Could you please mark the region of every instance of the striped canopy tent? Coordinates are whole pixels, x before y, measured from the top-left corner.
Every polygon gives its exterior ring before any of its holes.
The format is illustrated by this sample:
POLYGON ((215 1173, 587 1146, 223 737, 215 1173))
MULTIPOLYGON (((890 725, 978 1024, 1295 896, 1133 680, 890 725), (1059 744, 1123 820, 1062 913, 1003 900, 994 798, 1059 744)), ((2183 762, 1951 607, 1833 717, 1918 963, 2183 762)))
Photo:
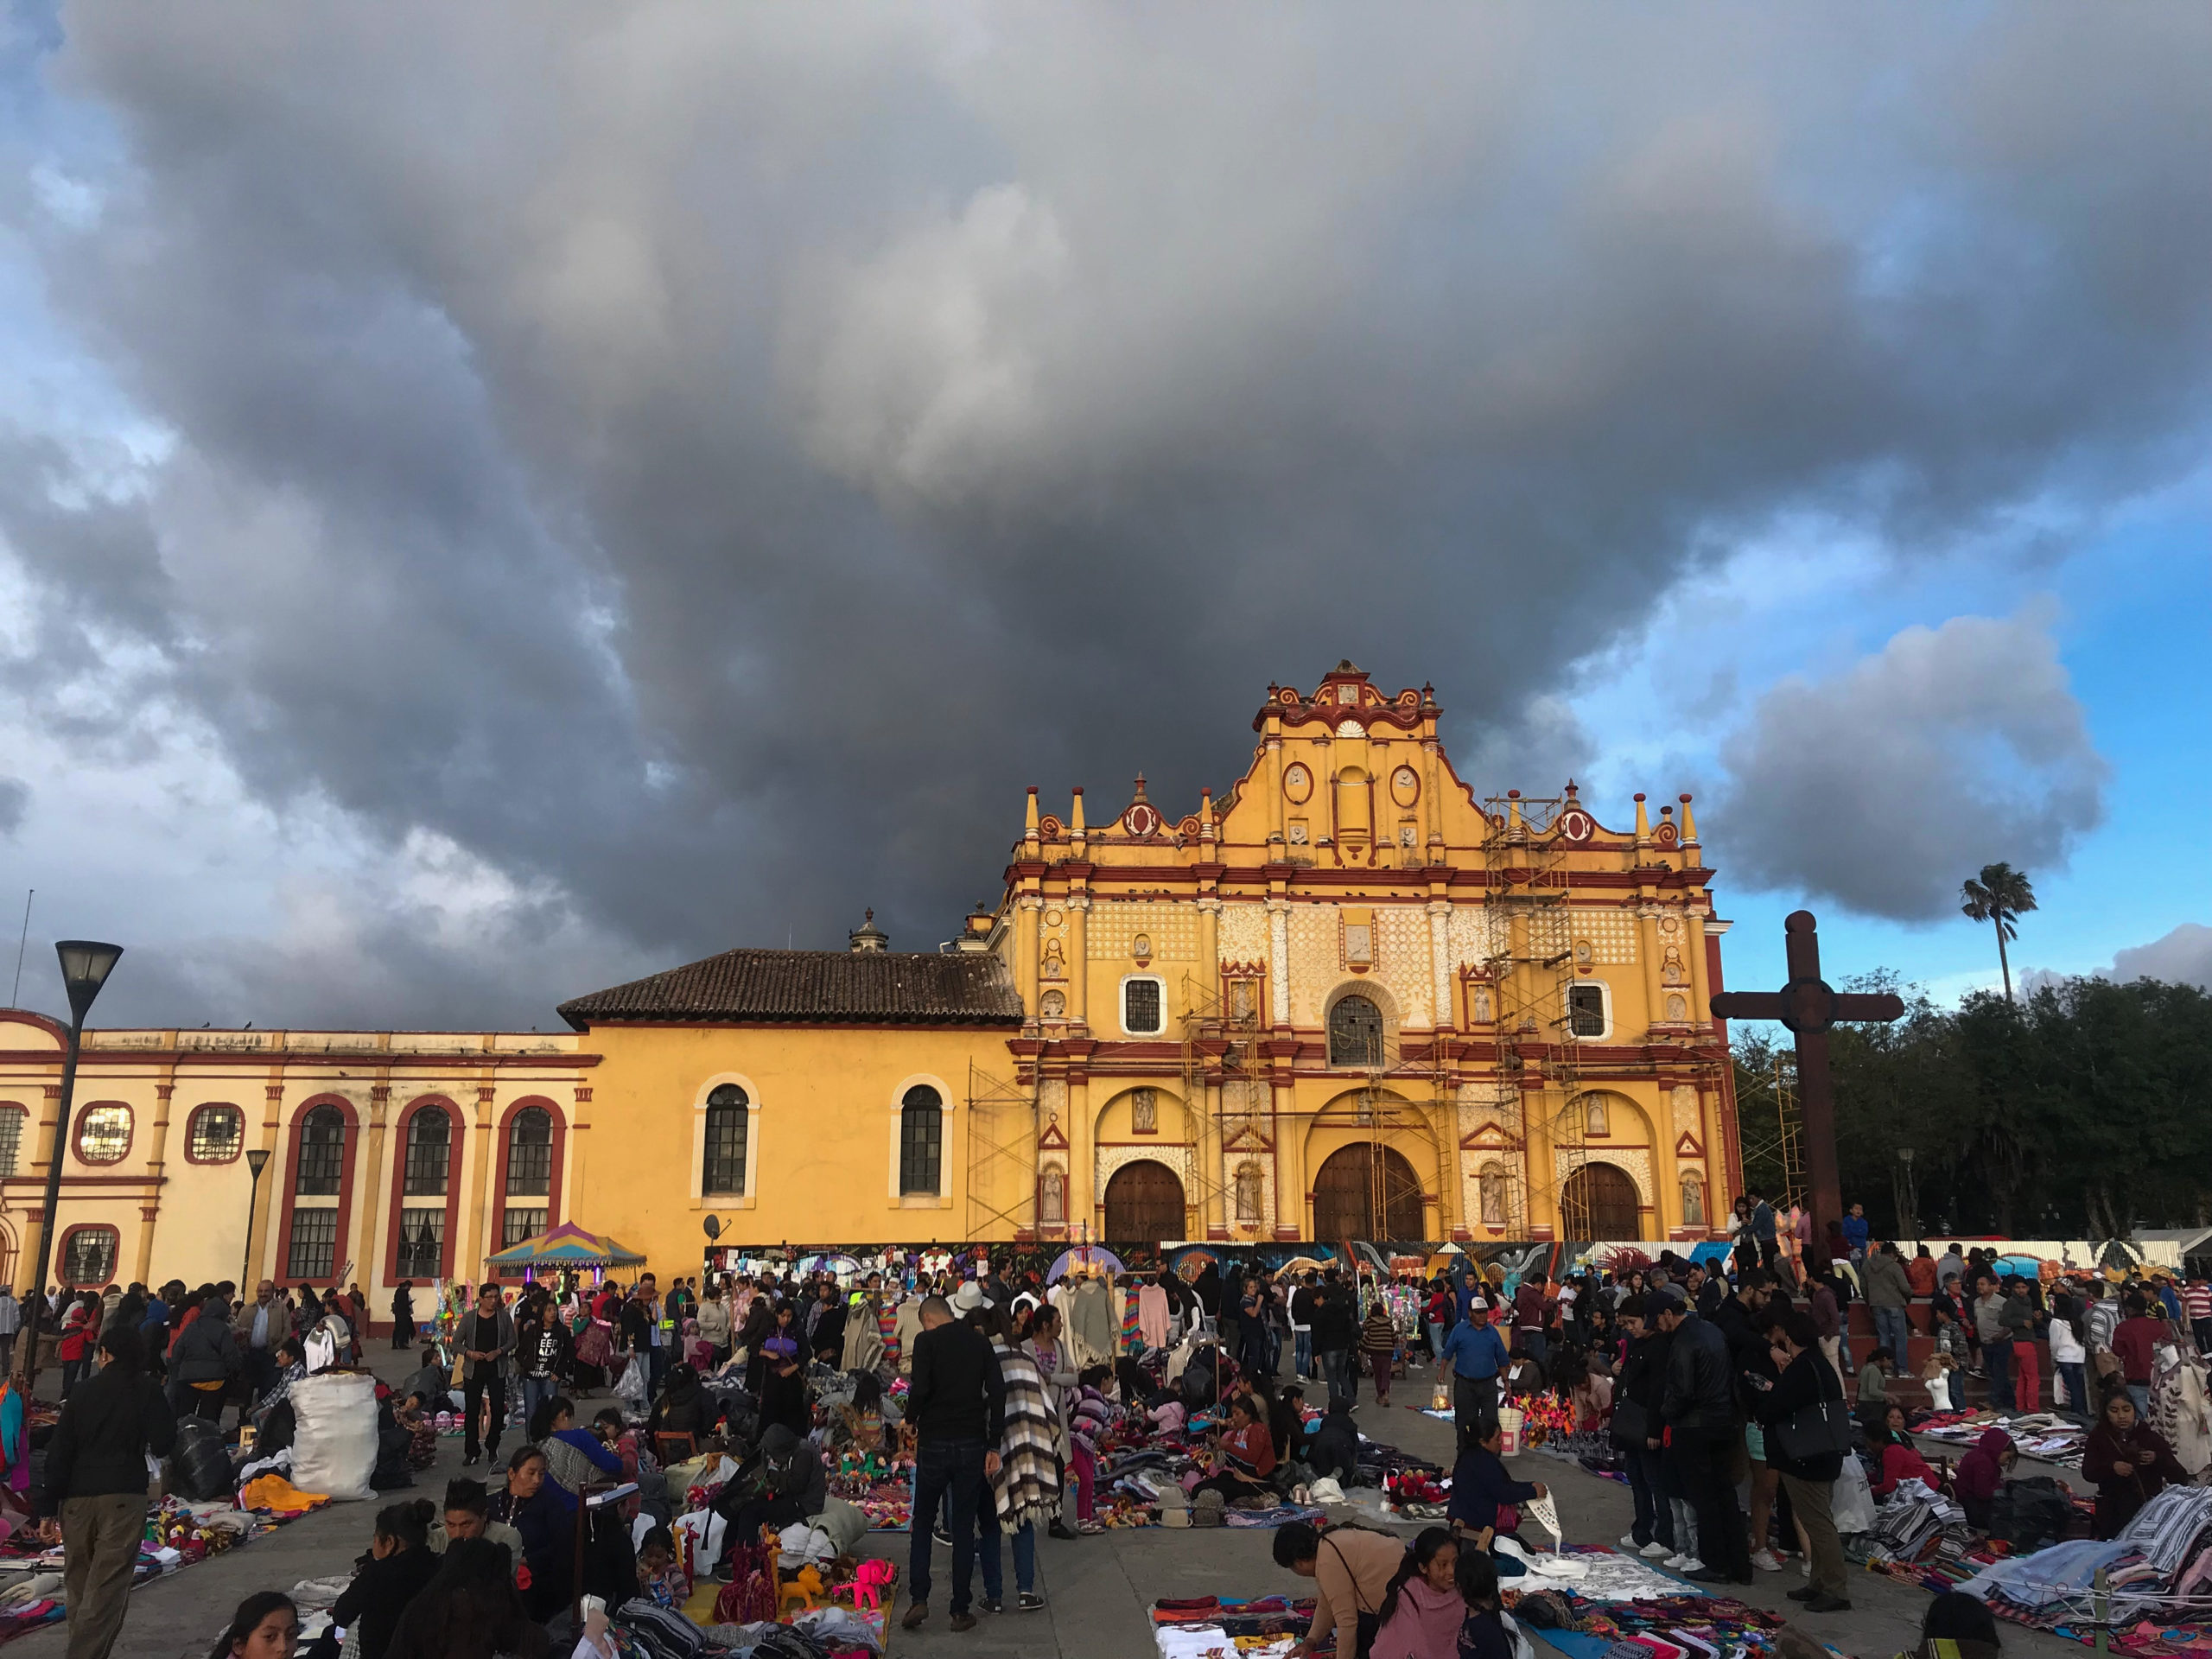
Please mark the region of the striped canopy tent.
POLYGON ((591 1233, 570 1223, 562 1223, 543 1233, 490 1255, 489 1263, 497 1269, 601 1268, 642 1265, 647 1258, 608 1236, 591 1233))

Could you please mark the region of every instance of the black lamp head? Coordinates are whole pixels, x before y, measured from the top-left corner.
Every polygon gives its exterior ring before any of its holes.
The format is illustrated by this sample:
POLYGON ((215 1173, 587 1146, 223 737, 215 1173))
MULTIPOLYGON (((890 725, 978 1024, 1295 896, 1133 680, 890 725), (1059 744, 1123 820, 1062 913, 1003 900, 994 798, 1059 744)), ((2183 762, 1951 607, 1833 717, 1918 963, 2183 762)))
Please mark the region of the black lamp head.
POLYGON ((74 1023, 80 1025, 122 953, 123 946, 83 939, 57 941, 56 950, 74 1023))

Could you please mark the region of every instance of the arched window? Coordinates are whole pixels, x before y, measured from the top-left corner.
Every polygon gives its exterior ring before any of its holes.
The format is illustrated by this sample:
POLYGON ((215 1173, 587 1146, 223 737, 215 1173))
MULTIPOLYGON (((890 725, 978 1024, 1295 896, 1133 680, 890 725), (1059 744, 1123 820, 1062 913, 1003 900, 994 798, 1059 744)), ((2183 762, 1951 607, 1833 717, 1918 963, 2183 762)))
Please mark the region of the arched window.
POLYGON ((1384 1027, 1382 1014, 1375 1002, 1365 996, 1349 995, 1339 999, 1329 1011, 1329 1064, 1337 1066, 1373 1068, 1382 1062, 1384 1027))
POLYGON ((1236 1170, 1234 1184, 1236 1221, 1242 1225, 1256 1225, 1262 1220, 1262 1177, 1259 1165, 1247 1161, 1236 1170))
POLYGON ((1703 1227, 1706 1224, 1706 1209, 1702 1181, 1696 1174, 1685 1173, 1681 1179, 1682 1220, 1685 1227, 1703 1227))
POLYGON ((28 1116, 28 1110, 18 1103, 0 1104, 0 1176, 12 1176, 18 1173, 22 1133, 28 1116))
POLYGON ((284 1264, 284 1276, 294 1282, 327 1280, 335 1273, 346 1171, 347 1125, 345 1112, 337 1105, 327 1103, 310 1108, 298 1122, 296 1147, 296 1160, 284 1264))
POLYGON ((121 1161, 129 1151, 133 1134, 133 1116, 130 1108, 122 1103, 110 1102, 92 1104, 79 1116, 75 1143, 79 1160, 89 1165, 111 1165, 121 1161))
POLYGON ((417 1107, 408 1118, 394 1271, 398 1279, 442 1278, 450 1176, 453 1119, 442 1105, 429 1104, 417 1107))
POLYGON ((901 1103, 900 1189, 901 1195, 936 1195, 941 1188, 943 1110, 941 1098, 935 1088, 918 1084, 907 1090, 901 1103))
POLYGON ((705 1138, 702 1185, 704 1194, 741 1195, 744 1194, 749 1128, 749 1100, 746 1091, 736 1084, 726 1084, 715 1087, 709 1095, 704 1128, 705 1138))
POLYGON ((236 1161, 243 1144, 244 1113, 235 1105, 212 1103, 195 1108, 188 1126, 187 1161, 205 1164, 218 1164, 236 1161))
POLYGON ((525 1107, 515 1113, 509 1124, 505 1172, 505 1205, 501 1225, 501 1249, 544 1232, 548 1224, 551 1177, 553 1128, 551 1114, 541 1107, 525 1107))

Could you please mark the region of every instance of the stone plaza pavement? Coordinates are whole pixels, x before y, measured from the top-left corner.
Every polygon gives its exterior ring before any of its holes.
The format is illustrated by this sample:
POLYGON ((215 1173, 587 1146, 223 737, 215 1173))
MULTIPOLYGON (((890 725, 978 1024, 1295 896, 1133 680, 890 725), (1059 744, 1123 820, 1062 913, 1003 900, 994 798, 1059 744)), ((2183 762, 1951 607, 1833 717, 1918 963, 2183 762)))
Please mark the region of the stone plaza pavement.
MULTIPOLYGON (((1301 1593, 1307 1583, 1274 1567, 1268 1530, 1120 1530, 1071 1541, 1039 1540, 1038 1579, 1049 1605, 1039 1612, 982 1616, 974 1631, 955 1635, 947 1626, 949 1550, 936 1548, 931 1618, 918 1632, 891 1631, 890 1652, 898 1659, 931 1659, 957 1655, 1023 1656, 1025 1659, 1141 1659, 1154 1652, 1147 1612, 1160 1597, 1301 1593)), ((237 1603, 252 1592, 346 1573, 367 1545, 375 1503, 337 1505, 136 1592, 117 1652, 130 1659, 204 1659, 237 1603)), ((1878 1575, 1854 1573, 1852 1612, 1802 1621, 1816 1638, 1859 1659, 1904 1653, 1915 1644, 1928 1593, 1878 1575)), ((1629 1489, 1537 1452, 1512 1460, 1516 1474, 1553 1486, 1569 1542, 1611 1543, 1628 1530, 1632 1513, 1629 1489)), ((1363 1433, 1443 1464, 1450 1462, 1451 1427, 1404 1405, 1429 1396, 1429 1371, 1419 1367, 1394 1389, 1394 1405, 1377 1407, 1367 1384, 1357 1414, 1363 1433)), ((2055 1659, 2080 1649, 2044 1632, 2002 1626, 2007 1654, 2055 1659)), ((1754 1605, 1793 1611, 1783 1592, 1803 1583, 1793 1564, 1782 1573, 1764 1573, 1740 1598, 1754 1605)), ((55 1624, 19 1639, 9 1659, 61 1659, 67 1626, 55 1624)), ((417 1478, 417 1493, 435 1497, 461 1465, 460 1440, 442 1440, 438 1465, 417 1478)), ((906 1565, 907 1536, 875 1534, 864 1547, 906 1565)), ((411 1369, 410 1356, 374 1353, 377 1370, 396 1381, 411 1369)), ((1397 1529, 1410 1539, 1417 1524, 1397 1529)))

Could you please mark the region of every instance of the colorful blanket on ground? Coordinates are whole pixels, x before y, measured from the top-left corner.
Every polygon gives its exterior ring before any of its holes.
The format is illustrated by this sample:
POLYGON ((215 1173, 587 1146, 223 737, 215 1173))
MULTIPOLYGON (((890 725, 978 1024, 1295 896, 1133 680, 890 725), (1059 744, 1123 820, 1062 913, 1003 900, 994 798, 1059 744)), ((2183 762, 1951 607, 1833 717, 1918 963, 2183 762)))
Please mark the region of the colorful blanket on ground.
MULTIPOLYGON (((134 1568, 133 1583, 139 1586, 247 1543, 330 1502, 318 1496, 308 1508, 289 1514, 269 1510, 234 1509, 218 1503, 190 1504, 171 1495, 149 1508, 146 1529, 134 1568)), ((0 1611, 0 1645, 66 1616, 60 1580, 64 1564, 63 1550, 41 1546, 35 1534, 25 1532, 0 1543, 0 1561, 54 1577, 51 1595, 10 1605, 0 1611)))

